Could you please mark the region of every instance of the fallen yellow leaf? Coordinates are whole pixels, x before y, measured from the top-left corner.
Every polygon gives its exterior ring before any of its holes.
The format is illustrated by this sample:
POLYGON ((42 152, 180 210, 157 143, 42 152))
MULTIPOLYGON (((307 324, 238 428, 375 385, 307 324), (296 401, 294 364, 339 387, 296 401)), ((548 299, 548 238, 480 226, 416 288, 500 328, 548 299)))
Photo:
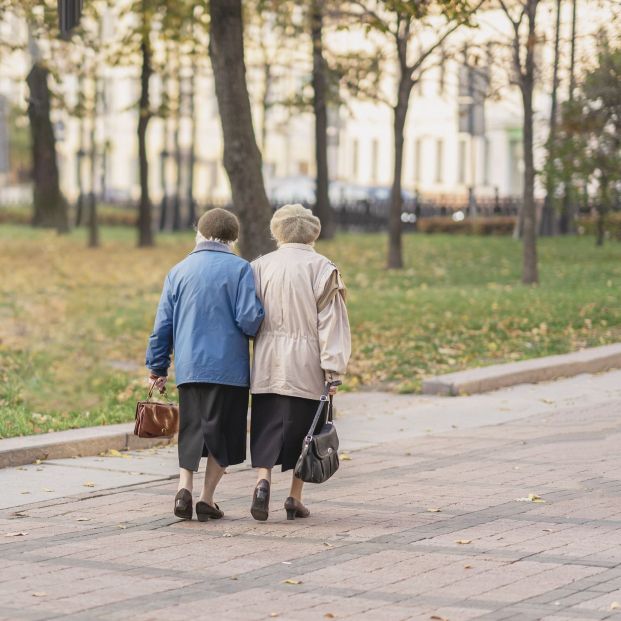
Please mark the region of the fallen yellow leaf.
POLYGON ((282 582, 285 584, 297 585, 302 584, 302 581, 294 579, 287 579, 282 582))
POLYGON ((17 532, 10 532, 5 534, 5 537, 15 537, 24 536, 28 534, 28 532, 19 531, 17 532))
POLYGON ((545 503, 546 501, 539 496, 535 494, 531 493, 526 497, 517 498, 516 501, 521 502, 522 502, 545 503))
POLYGON ((441 512, 441 509, 439 508, 428 508, 427 511, 430 512, 441 512))
POLYGON ((345 453, 341 453, 338 458, 342 461, 348 461, 352 459, 349 454, 345 453))
POLYGON ((462 545, 466 545, 472 543, 472 540, 466 539, 459 539, 461 540, 457 540, 456 543, 462 545))
POLYGON ((617 601, 614 601, 610 606, 610 610, 612 610, 621 609, 621 603, 617 601))
POLYGON ((95 483, 90 481, 86 481, 88 482, 83 483, 83 486, 88 487, 95 487, 95 483))
POLYGON ((47 595, 47 594, 48 593, 40 591, 42 592, 33 592, 32 595, 34 597, 43 597, 47 595))

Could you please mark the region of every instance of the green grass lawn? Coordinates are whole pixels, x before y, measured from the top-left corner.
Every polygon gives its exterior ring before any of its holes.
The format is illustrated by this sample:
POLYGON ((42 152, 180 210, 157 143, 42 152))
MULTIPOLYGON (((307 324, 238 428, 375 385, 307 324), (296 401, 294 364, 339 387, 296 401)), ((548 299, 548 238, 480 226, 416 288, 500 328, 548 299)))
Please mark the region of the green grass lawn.
MULTIPOLYGON (((520 285, 521 248, 519 242, 503 237, 438 236, 408 235, 404 241, 406 269, 397 273, 384 270, 385 236, 347 234, 317 247, 340 266, 347 285, 354 351, 345 389, 382 389, 405 392, 418 390, 424 376, 477 366, 558 353, 621 340, 621 244, 613 242, 596 249, 591 238, 544 239, 540 243, 541 286, 530 288, 520 285)), ((144 351, 165 273, 193 247, 191 233, 159 236, 156 249, 137 250, 133 229, 114 228, 102 229, 103 248, 88 251, 83 230, 65 237, 24 227, 3 225, 0 234, 0 437, 131 420, 135 401, 145 393, 144 351)))

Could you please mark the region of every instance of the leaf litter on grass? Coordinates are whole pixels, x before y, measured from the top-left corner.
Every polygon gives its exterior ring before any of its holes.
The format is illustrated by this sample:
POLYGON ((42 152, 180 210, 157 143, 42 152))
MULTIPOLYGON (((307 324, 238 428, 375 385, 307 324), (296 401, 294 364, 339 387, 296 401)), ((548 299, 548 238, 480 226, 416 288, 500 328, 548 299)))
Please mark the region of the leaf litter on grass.
MULTIPOLYGON (((385 270, 385 237, 374 234, 340 234, 335 240, 318 242, 317 249, 338 264, 348 288, 348 309, 352 327, 353 353, 344 390, 367 387, 405 392, 418 391, 425 376, 495 363, 559 353, 612 342, 621 339, 621 309, 616 292, 621 281, 621 246, 612 244, 597 250, 590 239, 547 238, 540 243, 541 286, 534 289, 519 285, 520 243, 508 238, 436 235, 404 235, 405 270, 385 270)), ((129 421, 133 416, 132 402, 144 396, 142 363, 165 273, 194 247, 191 233, 160 235, 153 253, 135 248, 133 229, 102 228, 102 249, 87 249, 82 229, 61 238, 50 232, 0 225, 0 260, 7 276, 0 283, 0 298, 7 303, 0 307, 0 436, 5 437, 85 426, 129 421)))

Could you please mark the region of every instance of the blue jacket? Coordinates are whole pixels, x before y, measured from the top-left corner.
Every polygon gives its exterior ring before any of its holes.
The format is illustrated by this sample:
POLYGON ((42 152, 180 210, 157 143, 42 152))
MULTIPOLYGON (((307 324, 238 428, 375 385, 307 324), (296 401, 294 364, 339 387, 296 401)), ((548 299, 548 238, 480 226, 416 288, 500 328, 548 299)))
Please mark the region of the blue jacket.
POLYGON ((193 382, 214 383, 244 387, 249 386, 249 338, 255 335, 264 317, 264 310, 256 295, 253 273, 249 263, 236 255, 225 245, 217 242, 201 242, 191 254, 173 268, 166 277, 146 355, 146 366, 157 376, 166 376, 171 362, 171 354, 174 350, 176 378, 177 385, 193 382))

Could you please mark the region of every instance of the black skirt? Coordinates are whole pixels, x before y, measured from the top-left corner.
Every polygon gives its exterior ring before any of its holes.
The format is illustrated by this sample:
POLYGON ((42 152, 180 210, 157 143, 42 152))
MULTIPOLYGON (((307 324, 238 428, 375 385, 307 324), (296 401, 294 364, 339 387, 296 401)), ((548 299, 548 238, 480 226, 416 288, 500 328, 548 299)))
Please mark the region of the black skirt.
MULTIPOLYGON (((271 468, 276 465, 282 465, 282 472, 294 468, 300 454, 304 438, 308 432, 319 405, 318 401, 269 393, 271 394, 252 394, 250 446, 251 450, 252 466, 256 468, 271 468)), ((323 425, 324 413, 318 424, 318 428, 323 425)))
POLYGON ((179 424, 178 451, 180 468, 197 471, 201 458, 211 454, 221 467, 242 463, 246 456, 247 419, 249 392, 247 388, 220 384, 200 383, 188 383, 179 386, 179 424))

